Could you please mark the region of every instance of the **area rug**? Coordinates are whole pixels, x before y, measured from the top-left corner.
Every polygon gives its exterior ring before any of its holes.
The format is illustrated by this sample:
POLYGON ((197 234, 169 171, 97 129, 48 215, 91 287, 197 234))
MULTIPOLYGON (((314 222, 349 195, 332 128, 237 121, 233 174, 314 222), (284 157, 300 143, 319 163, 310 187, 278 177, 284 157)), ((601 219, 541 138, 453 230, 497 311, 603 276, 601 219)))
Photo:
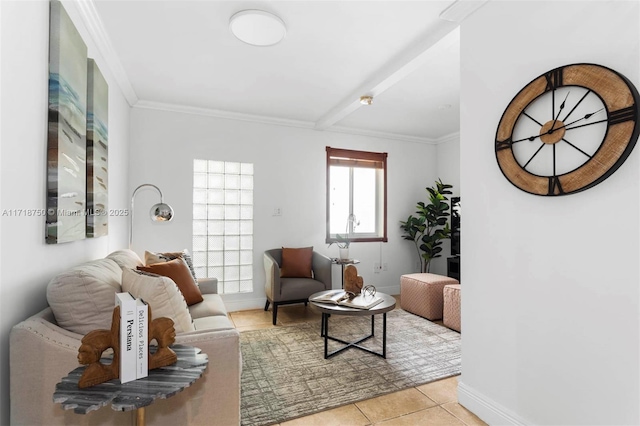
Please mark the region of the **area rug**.
MULTIPOLYGON (((320 321, 244 332, 240 336, 243 361, 241 407, 241 424, 245 426, 259 426, 273 424, 423 384, 459 374, 461 357, 460 334, 397 308, 387 314, 387 359, 351 348, 327 360, 323 358, 324 341, 320 334, 320 321)), ((329 320, 329 335, 352 341, 369 334, 371 326, 370 318, 333 315, 329 320)), ((382 335, 382 315, 376 317, 376 336, 361 344, 376 351, 381 351, 382 335)), ((329 341, 329 351, 340 348, 340 343, 329 341)))

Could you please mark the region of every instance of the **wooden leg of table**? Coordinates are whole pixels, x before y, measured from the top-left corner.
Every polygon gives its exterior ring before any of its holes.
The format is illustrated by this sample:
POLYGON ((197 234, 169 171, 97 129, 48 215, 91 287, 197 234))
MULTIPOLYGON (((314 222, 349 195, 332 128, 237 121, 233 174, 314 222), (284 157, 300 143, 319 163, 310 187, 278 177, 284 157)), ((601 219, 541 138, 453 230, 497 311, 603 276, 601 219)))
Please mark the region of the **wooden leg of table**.
POLYGON ((145 426, 145 407, 141 407, 136 410, 136 425, 139 426, 145 426))

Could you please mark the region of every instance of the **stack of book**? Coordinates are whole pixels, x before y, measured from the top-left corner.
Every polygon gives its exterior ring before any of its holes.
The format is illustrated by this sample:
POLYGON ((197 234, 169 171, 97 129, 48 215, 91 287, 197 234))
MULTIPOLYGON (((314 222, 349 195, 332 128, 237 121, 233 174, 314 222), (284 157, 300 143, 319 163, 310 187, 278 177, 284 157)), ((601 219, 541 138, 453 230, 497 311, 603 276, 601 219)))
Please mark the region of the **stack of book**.
POLYGON ((148 329, 149 325, 148 310, 148 305, 144 300, 134 298, 129 292, 115 294, 115 304, 120 307, 120 331, 119 335, 120 343, 120 379, 121 383, 125 383, 148 376, 148 329))
POLYGON ((351 292, 342 290, 336 290, 334 291, 330 291, 320 296, 314 298, 312 301, 322 303, 327 303, 359 309, 369 309, 381 303, 383 299, 373 294, 355 294, 351 292))

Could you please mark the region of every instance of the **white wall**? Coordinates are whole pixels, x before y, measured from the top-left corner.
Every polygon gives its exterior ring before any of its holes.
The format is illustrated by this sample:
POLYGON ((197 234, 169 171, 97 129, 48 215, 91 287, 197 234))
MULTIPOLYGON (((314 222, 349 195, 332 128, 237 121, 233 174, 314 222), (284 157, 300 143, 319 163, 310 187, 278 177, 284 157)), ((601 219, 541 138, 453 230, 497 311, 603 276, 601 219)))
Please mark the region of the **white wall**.
MULTIPOLYGON (((140 192, 136 198, 134 250, 142 255, 145 250, 174 250, 192 247, 192 178, 194 158, 254 163, 254 294, 230 295, 225 300, 231 310, 263 307, 265 299, 264 288, 263 252, 268 249, 283 246, 295 247, 313 245, 316 250, 331 257, 337 257, 338 248, 325 245, 326 179, 326 146, 382 152, 388 152, 388 243, 352 243, 349 255, 362 261, 358 268, 366 283, 399 294, 399 276, 414 271, 415 257, 413 245, 400 237, 399 222, 414 212, 416 202, 425 196, 425 187, 436 179, 436 151, 435 146, 305 129, 222 119, 201 115, 136 108, 132 111, 130 190, 143 183, 153 183, 160 187, 166 200, 175 209, 175 219, 170 223, 158 225, 148 222, 147 210, 157 201, 157 194, 152 190, 140 192), (388 271, 373 274, 373 263, 381 260, 388 263, 388 271), (282 216, 272 216, 275 207, 282 208, 282 216)), ((334 286, 339 286, 338 268, 334 267, 334 286)))
MULTIPOLYGON (((457 131, 456 133, 440 138, 437 142, 437 176, 445 183, 453 185, 451 197, 460 196, 460 136, 457 131)), ((443 241, 442 257, 432 260, 432 271, 446 275, 447 269, 447 258, 451 256, 451 251, 450 240, 447 239, 443 241)), ((425 201, 427 192, 425 191, 425 201)))
MULTIPOLYGON (((11 209, 44 209, 46 194, 46 157, 47 133, 49 3, 45 1, 2 1, 0 32, 1 48, 1 123, 0 212, 11 209)), ((0 246, 2 266, 0 270, 0 342, 1 403, 0 424, 9 424, 9 331, 12 326, 46 306, 45 286, 53 275, 66 268, 90 259, 102 257, 115 249, 126 247, 126 219, 110 218, 109 236, 57 245, 45 245, 45 221, 43 217, 8 216, 0 215, 0 224, 2 231, 0 246)), ((127 207, 129 108, 104 61, 97 53, 85 29, 73 15, 73 5, 64 4, 89 48, 89 55, 95 58, 110 87, 109 104, 109 193, 110 207, 127 207)), ((13 395, 24 398, 29 395, 13 395)))
POLYGON ((513 96, 533 78, 558 66, 580 62, 600 63, 619 71, 640 87, 639 2, 587 2, 491 1, 463 22, 461 32, 461 195, 464 199, 462 251, 466 254, 462 266, 464 289, 462 301, 463 348, 459 401, 491 424, 638 424, 640 395, 639 258, 640 147, 635 149, 625 163, 606 181, 587 191, 563 197, 537 197, 518 190, 503 177, 495 160, 494 139, 500 117, 513 96))

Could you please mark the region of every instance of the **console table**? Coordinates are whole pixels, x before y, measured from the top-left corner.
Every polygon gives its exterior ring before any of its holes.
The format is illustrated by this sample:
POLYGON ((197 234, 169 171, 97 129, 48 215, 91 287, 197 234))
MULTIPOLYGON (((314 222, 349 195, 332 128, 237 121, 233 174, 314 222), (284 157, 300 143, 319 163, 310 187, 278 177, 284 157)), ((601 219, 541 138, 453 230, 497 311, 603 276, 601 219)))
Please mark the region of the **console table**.
MULTIPOLYGON (((158 398, 166 399, 172 396, 188 387, 201 377, 208 365, 208 357, 199 348, 183 345, 175 345, 171 347, 177 355, 178 359, 176 363, 168 366, 150 370, 147 377, 122 384, 116 379, 87 388, 78 388, 78 382, 86 366, 81 366, 75 369, 57 385, 53 397, 54 403, 60 403, 65 410, 73 409, 75 413, 86 414, 110 403, 113 410, 120 411, 126 411, 137 410, 137 426, 145 425, 145 407, 152 404, 158 398)), ((109 358, 103 360, 109 362, 109 358)))

